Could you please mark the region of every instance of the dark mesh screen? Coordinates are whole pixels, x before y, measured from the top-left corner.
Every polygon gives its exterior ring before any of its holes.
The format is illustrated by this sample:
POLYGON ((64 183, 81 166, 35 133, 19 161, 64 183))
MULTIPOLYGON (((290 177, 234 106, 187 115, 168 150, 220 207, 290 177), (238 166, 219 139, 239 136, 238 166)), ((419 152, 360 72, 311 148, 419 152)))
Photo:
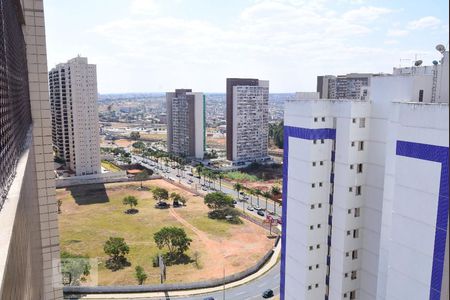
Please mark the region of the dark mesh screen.
POLYGON ((22 151, 31 122, 30 103, 29 99, 28 78, 25 43, 21 27, 22 26, 16 2, 12 0, 0 0, 0 209, 2 207, 10 185, 13 179, 18 158, 22 151))

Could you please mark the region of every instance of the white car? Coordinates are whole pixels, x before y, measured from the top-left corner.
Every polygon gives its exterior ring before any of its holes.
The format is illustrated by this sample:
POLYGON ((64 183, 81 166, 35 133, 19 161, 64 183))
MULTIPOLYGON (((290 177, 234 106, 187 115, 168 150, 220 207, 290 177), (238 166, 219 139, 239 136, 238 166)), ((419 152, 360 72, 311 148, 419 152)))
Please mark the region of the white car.
POLYGON ((247 209, 249 211, 254 211, 254 208, 252 206, 248 206, 247 209))

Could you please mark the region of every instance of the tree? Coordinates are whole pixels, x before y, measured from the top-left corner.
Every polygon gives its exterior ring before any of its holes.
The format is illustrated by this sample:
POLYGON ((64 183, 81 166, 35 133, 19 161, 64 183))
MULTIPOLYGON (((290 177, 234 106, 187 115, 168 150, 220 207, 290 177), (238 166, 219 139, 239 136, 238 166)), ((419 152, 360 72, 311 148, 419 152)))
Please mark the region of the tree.
POLYGON ((268 203, 268 199, 272 197, 272 194, 268 191, 266 191, 262 193, 263 197, 265 197, 265 208, 267 212, 268 203))
POLYGON ((283 149, 284 143, 284 125, 283 121, 277 124, 270 124, 269 127, 269 136, 277 147, 281 149, 283 149))
POLYGON ((188 250, 192 241, 187 235, 184 229, 176 227, 164 227, 154 234, 154 239, 156 244, 159 249, 167 248, 169 252, 168 255, 170 259, 175 259, 180 257, 184 252, 188 250))
POLYGON ((143 268, 139 265, 135 267, 135 276, 137 280, 139 285, 142 285, 148 277, 143 268))
POLYGON ((138 131, 134 131, 130 133, 130 138, 134 140, 139 140, 140 138, 140 133, 138 131))
POLYGON ((140 187, 142 190, 143 186, 143 181, 148 180, 149 176, 149 171, 148 173, 147 169, 145 169, 134 177, 138 180, 140 180, 141 185, 140 187))
POLYGON ((57 204, 58 214, 61 214, 62 210, 61 212, 62 200, 60 199, 58 199, 57 204))
POLYGON ((261 194, 261 190, 257 189, 253 190, 255 191, 255 195, 257 196, 257 204, 258 208, 260 206, 259 197, 262 193, 261 194))
POLYGON ((272 186, 271 191, 273 195, 279 195, 281 194, 281 190, 279 186, 274 186, 276 185, 272 186))
POLYGON ((106 267, 114 271, 121 269, 127 262, 125 255, 129 253, 129 247, 124 240, 124 238, 116 237, 111 237, 104 243, 104 252, 110 257, 106 263, 106 267))
POLYGON ((234 187, 234 188, 237 192, 237 197, 239 201, 239 194, 243 187, 242 184, 238 183, 235 183, 233 187, 234 187))
POLYGON ((180 204, 185 205, 187 201, 187 199, 181 195, 177 193, 173 192, 170 195, 170 199, 172 199, 174 207, 175 205, 176 204, 180 204))
POLYGON ((146 146, 144 142, 140 141, 133 143, 132 146, 137 149, 145 149, 145 145, 146 146))
POLYGON ((221 183, 223 178, 224 178, 224 176, 222 172, 219 172, 218 175, 219 183, 219 187, 220 191, 222 191, 222 187, 221 183))
POLYGON ((152 192, 153 194, 153 198, 159 203, 163 201, 167 201, 169 197, 169 194, 167 190, 163 188, 155 187, 152 192))
POLYGON ((122 201, 123 205, 130 205, 130 212, 133 208, 133 207, 138 205, 138 199, 134 196, 125 196, 122 201))
POLYGON ((63 285, 79 285, 81 281, 86 281, 86 277, 89 276, 90 272, 91 266, 89 262, 89 258, 79 255, 75 255, 63 251, 61 254, 61 270, 63 277, 63 285))
POLYGON ((204 203, 208 206, 208 208, 215 210, 223 209, 227 207, 233 207, 233 198, 230 196, 224 193, 220 192, 214 192, 207 195, 206 195, 204 199, 204 203))

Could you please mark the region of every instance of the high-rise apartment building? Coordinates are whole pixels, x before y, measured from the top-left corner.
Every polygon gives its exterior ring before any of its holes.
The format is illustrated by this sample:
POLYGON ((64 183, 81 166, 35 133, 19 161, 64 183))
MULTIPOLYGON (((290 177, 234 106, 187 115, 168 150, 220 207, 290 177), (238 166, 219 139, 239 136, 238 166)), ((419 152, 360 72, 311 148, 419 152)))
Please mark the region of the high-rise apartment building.
POLYGON ((418 67, 412 72, 394 70, 394 74, 371 77, 369 99, 320 99, 319 94, 298 93, 298 101, 289 101, 285 108, 283 212, 283 225, 281 287, 282 299, 448 299, 448 252, 448 149, 449 145, 448 98, 448 83, 438 83, 440 78, 448 78, 448 52, 444 52, 442 61, 434 67, 418 67), (435 68, 436 72, 429 72, 426 85, 421 77, 424 68, 435 68), (419 93, 424 95, 423 102, 419 102, 419 93))
POLYGON ((67 167, 76 173, 77 176, 97 174, 101 173, 100 167, 99 124, 97 101, 97 84, 96 65, 88 63, 87 57, 76 57, 63 64, 59 64, 49 72, 50 99, 52 116, 52 132, 53 144, 56 155, 65 161, 67 167))
POLYGON ((226 93, 227 109, 227 159, 235 163, 259 161, 264 160, 268 158, 268 123, 269 115, 268 111, 269 89, 269 81, 265 81, 256 79, 245 79, 229 78, 227 81, 226 93))
POLYGON ((51 141, 51 118, 48 93, 47 67, 44 14, 42 0, 0 0, 0 229, 0 299, 62 299, 61 278, 59 271, 59 246, 57 212, 51 141))
POLYGON ((365 74, 353 73, 351 74, 335 76, 331 75, 319 76, 317 78, 317 91, 319 94, 321 99, 344 99, 365 100, 369 98, 369 93, 368 95, 372 74, 365 74))
POLYGON ((198 159, 203 159, 205 143, 205 127, 204 123, 205 115, 205 100, 202 93, 193 93, 191 89, 178 89, 174 92, 166 93, 167 115, 167 146, 168 152, 185 157, 194 157, 198 159))

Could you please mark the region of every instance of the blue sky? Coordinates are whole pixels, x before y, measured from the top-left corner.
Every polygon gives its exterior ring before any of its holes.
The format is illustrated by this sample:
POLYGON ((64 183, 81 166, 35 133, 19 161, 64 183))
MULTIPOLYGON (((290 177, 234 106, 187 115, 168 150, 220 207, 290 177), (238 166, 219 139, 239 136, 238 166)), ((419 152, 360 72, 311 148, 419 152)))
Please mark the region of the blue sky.
MULTIPOLYGON (((180 88, 191 88, 196 91, 211 92, 224 92, 226 77, 250 77, 270 80, 271 92, 315 91, 316 75, 358 72, 391 72, 393 66, 398 66, 401 59, 422 59, 426 65, 439 58, 439 53, 434 50, 436 44, 441 43, 448 47, 449 21, 449 2, 445 0, 410 1, 400 0, 167 0, 45 0, 48 62, 50 68, 79 54, 89 58, 90 63, 97 64, 99 93, 146 92, 162 92, 180 88)), ((402 60, 403 65, 410 65, 412 61, 402 60)))

